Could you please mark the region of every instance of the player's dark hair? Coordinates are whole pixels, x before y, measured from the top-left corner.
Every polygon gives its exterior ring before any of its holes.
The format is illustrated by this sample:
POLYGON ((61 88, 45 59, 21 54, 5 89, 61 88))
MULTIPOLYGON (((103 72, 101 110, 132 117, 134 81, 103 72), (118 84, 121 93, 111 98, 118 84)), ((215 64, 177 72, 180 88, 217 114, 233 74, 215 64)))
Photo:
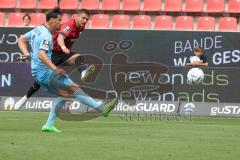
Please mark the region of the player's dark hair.
POLYGON ((29 20, 31 20, 31 16, 29 14, 25 14, 23 17, 23 21, 24 20, 26 16, 29 20))
POLYGON ((78 14, 84 13, 89 16, 90 16, 90 12, 86 9, 80 9, 78 12, 78 14))
POLYGON ((62 14, 60 8, 59 7, 55 7, 54 9, 47 12, 46 15, 46 19, 47 23, 51 18, 56 18, 60 15, 62 14))

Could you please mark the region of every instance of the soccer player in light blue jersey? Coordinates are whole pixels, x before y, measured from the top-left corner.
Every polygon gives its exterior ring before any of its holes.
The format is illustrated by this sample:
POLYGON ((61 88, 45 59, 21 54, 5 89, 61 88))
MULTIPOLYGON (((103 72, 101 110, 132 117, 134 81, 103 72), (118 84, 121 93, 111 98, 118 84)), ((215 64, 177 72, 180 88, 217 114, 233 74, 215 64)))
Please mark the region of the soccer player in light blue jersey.
POLYGON ((61 132, 54 125, 55 120, 60 108, 65 101, 64 97, 65 98, 74 98, 82 103, 87 105, 104 116, 108 116, 109 112, 114 108, 117 103, 117 98, 112 99, 109 103, 103 104, 101 102, 97 101, 90 97, 80 89, 78 85, 71 80, 64 70, 54 65, 51 61, 51 57, 53 46, 52 34, 60 27, 61 19, 61 12, 59 8, 55 8, 55 9, 46 13, 46 22, 42 25, 28 32, 19 38, 18 43, 20 49, 25 57, 29 57, 29 52, 27 46, 30 42, 31 50, 31 63, 32 75, 34 78, 46 91, 59 95, 60 97, 56 98, 50 112, 47 122, 43 125, 42 130, 44 132, 61 132))

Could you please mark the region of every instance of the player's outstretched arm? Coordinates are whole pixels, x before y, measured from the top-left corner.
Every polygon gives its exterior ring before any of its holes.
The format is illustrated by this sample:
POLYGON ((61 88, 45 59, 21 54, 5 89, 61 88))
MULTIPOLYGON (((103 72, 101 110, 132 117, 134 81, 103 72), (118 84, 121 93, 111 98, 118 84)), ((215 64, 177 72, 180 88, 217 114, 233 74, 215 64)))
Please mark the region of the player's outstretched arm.
POLYGON ((71 51, 67 48, 66 48, 64 40, 66 38, 63 34, 59 34, 57 39, 57 43, 58 43, 62 50, 65 54, 69 54, 70 52, 71 51))
POLYGON ((57 68, 47 56, 45 51, 44 50, 40 50, 39 53, 39 58, 48 68, 52 70, 57 74, 61 74, 61 75, 65 74, 65 71, 59 68, 57 68))
POLYGON ((52 70, 56 70, 57 68, 51 61, 47 56, 45 51, 44 50, 40 50, 39 53, 39 58, 46 66, 52 70))
POLYGON ((28 39, 22 36, 18 39, 18 45, 23 55, 24 56, 20 59, 25 60, 29 60, 30 58, 30 54, 29 54, 27 46, 28 46, 28 39))

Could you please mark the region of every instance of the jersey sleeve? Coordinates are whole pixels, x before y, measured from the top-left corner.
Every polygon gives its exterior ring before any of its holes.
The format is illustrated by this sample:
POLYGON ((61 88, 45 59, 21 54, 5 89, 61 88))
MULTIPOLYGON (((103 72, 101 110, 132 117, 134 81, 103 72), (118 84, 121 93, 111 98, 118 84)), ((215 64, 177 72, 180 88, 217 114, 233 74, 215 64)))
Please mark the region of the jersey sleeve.
POLYGON ((72 27, 68 24, 62 24, 61 28, 59 32, 59 34, 63 34, 64 36, 69 37, 70 33, 71 33, 72 27))
POLYGON ((52 37, 50 36, 41 36, 41 38, 39 40, 39 45, 40 43, 39 50, 43 50, 47 52, 51 50, 52 42, 52 37))
POLYGON ((23 35, 23 37, 27 39, 29 41, 30 41, 34 31, 32 30, 28 32, 23 35))

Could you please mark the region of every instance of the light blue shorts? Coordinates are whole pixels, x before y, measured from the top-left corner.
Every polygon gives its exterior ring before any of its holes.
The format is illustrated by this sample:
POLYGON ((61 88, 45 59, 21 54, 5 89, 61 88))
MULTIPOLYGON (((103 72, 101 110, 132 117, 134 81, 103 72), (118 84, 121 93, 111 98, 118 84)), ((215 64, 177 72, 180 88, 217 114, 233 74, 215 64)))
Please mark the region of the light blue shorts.
POLYGON ((60 90, 65 90, 69 89, 70 86, 74 83, 67 74, 62 75, 58 75, 56 74, 51 70, 50 70, 46 72, 45 73, 44 75, 38 74, 35 76, 34 77, 34 78, 41 86, 44 90, 50 93, 56 93, 60 90))

